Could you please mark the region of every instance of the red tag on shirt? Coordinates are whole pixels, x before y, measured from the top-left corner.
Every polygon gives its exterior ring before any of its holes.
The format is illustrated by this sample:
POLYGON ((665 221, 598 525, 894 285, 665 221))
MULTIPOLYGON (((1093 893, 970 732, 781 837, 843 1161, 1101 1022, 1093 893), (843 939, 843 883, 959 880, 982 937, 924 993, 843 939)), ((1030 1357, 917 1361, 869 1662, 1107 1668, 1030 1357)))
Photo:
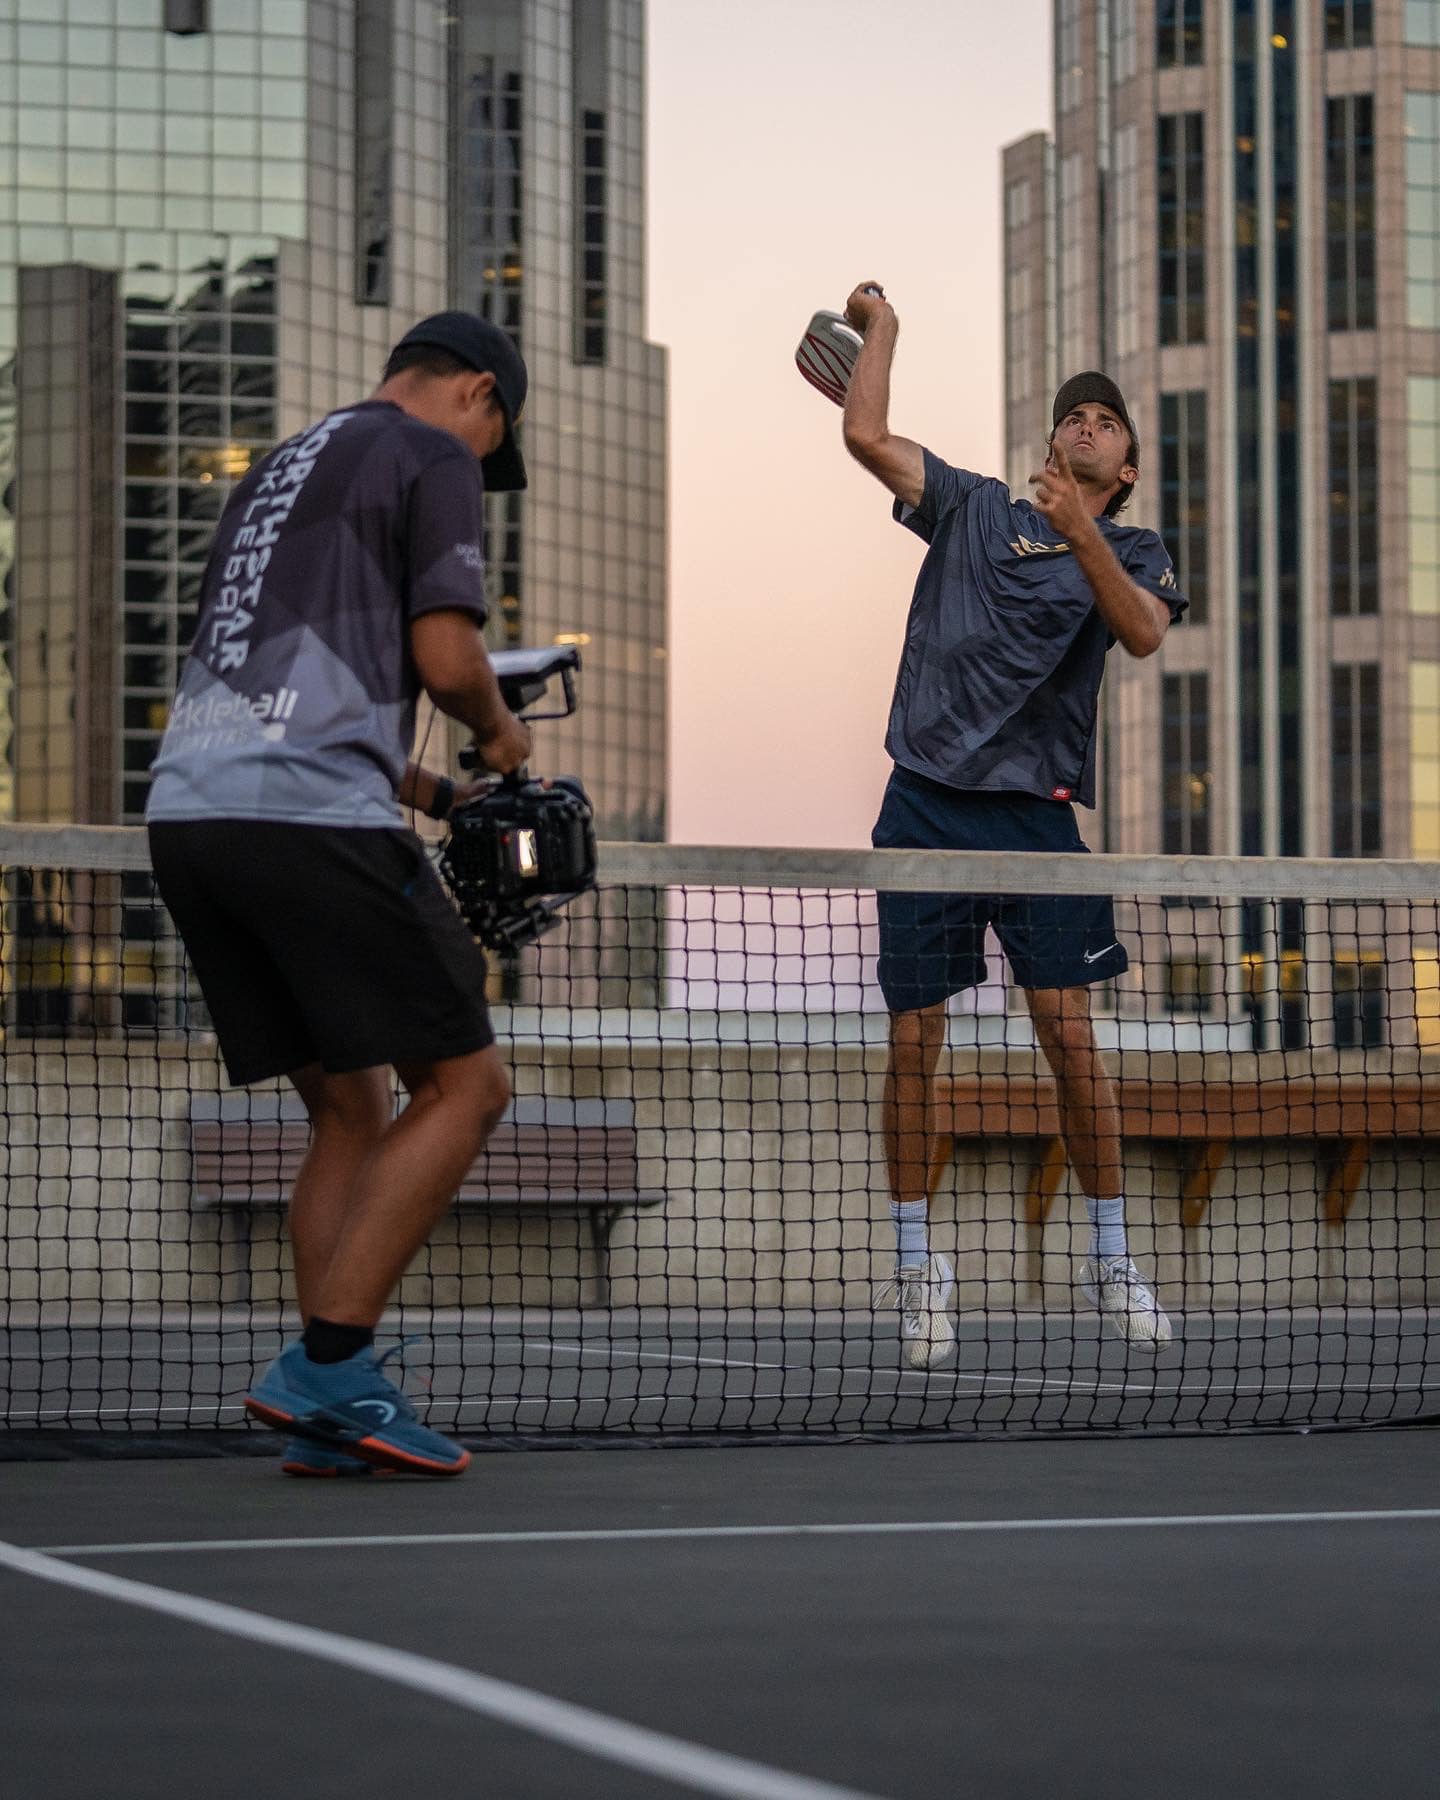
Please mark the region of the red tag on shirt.
POLYGON ((1052 799, 1059 801, 1067 801, 1071 799, 1072 791, 1069 787, 1058 786, 1052 789, 1052 799))

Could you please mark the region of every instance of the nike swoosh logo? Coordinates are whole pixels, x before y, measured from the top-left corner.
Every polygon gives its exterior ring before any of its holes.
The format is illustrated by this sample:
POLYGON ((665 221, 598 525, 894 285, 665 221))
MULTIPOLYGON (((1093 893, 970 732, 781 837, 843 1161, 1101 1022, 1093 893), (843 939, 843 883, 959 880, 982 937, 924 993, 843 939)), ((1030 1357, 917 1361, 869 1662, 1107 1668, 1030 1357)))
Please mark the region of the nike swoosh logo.
POLYGON ((1112 952, 1122 948, 1118 941, 1099 951, 1092 953, 1083 953, 1083 961, 1088 965, 1101 959, 1112 952))

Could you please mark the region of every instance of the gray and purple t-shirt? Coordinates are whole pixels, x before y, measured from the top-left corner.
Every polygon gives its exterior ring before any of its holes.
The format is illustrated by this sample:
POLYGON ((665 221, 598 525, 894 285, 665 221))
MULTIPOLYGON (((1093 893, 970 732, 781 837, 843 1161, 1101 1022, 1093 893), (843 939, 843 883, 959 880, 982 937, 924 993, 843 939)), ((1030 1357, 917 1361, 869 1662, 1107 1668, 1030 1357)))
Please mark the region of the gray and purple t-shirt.
POLYGON ((152 774, 147 820, 257 819, 337 826, 392 827, 402 822, 397 789, 412 745, 420 684, 409 652, 408 623, 424 613, 455 609, 484 622, 482 487, 477 460, 458 439, 387 402, 371 400, 336 411, 270 452, 237 485, 218 524, 203 583, 198 626, 152 774))

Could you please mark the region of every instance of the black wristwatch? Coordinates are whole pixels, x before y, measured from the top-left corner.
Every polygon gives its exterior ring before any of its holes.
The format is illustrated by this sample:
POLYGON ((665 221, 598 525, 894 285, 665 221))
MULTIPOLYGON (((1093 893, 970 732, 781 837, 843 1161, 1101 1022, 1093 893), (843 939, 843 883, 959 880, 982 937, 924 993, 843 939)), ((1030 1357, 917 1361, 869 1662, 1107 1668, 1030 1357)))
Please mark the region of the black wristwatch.
POLYGON ((456 791, 456 784, 451 778, 440 775, 437 779, 431 802, 424 810, 427 816, 433 819, 442 821, 447 818, 455 803, 456 791))

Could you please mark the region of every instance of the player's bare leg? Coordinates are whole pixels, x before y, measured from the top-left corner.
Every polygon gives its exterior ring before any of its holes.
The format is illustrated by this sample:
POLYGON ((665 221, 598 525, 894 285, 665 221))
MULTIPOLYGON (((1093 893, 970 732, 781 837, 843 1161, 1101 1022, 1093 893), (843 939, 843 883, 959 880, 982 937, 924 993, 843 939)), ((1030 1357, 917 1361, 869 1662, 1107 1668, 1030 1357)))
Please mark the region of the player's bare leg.
POLYGON ((948 1311, 953 1290, 953 1270, 947 1258, 929 1252, 928 1215, 930 1172, 935 1139, 933 1080, 945 1034, 945 1009, 942 1003, 919 1010, 893 1013, 890 1018, 889 1053, 883 1098, 883 1126, 892 1215, 897 1231, 897 1273, 893 1287, 887 1283, 881 1299, 893 1298, 900 1312, 905 1358, 913 1368, 930 1368, 948 1358, 956 1338, 948 1311))
POLYGON ((1070 1164, 1085 1195, 1091 1226, 1091 1241, 1082 1276, 1084 1291, 1100 1310, 1104 1323, 1122 1339, 1160 1346, 1170 1341, 1170 1323, 1131 1259, 1125 1232, 1121 1117, 1115 1086, 1096 1045, 1090 1011, 1090 989, 1080 987, 1065 989, 1030 989, 1026 996, 1040 1047, 1055 1077, 1062 1132, 1070 1164))
POLYGON ((294 1258, 297 1298, 302 1319, 307 1323, 316 1310, 315 1295, 330 1263, 363 1167, 395 1120, 388 1068, 379 1068, 329 1075, 316 1065, 292 1072, 289 1079, 304 1102, 312 1130, 311 1144, 299 1171, 290 1201, 289 1228, 294 1258))
POLYGON ((338 1323, 373 1327, 408 1264, 428 1236, 503 1113, 511 1095, 508 1076, 495 1046, 465 1056, 397 1066, 410 1099, 362 1165, 328 1266, 315 1291, 315 1313, 338 1323))
POLYGON ((467 1055, 397 1066, 410 1100, 402 1113, 375 1132, 389 1106, 388 1071, 375 1069, 349 1080, 303 1070, 296 1084, 310 1109, 319 1144, 302 1172, 297 1219, 306 1329, 302 1340, 286 1349, 245 1398, 248 1411, 266 1423, 296 1434, 283 1465, 291 1474, 354 1474, 359 1464, 438 1475, 460 1474, 470 1461, 469 1451, 421 1423, 401 1390, 385 1376, 373 1352, 373 1328, 411 1258, 424 1242, 509 1102, 509 1080, 494 1046, 467 1055))

